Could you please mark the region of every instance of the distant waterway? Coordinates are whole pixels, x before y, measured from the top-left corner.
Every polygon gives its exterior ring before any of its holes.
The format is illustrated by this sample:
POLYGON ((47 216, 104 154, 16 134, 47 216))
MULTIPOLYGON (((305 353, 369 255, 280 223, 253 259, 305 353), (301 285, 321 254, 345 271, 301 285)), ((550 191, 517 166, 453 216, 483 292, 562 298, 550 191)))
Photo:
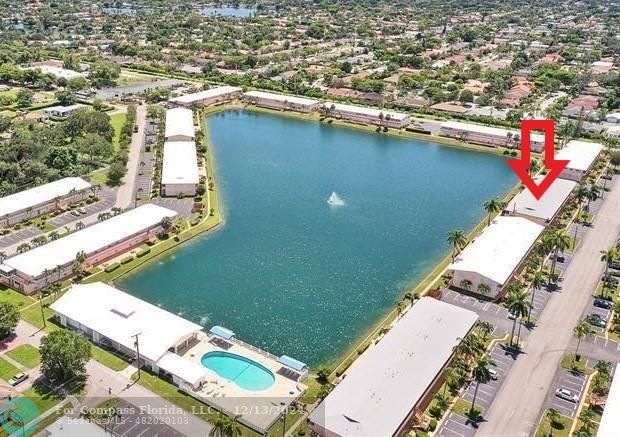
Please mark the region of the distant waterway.
POLYGON ((201 9, 201 14, 208 16, 224 16, 240 18, 247 18, 256 13, 256 9, 252 8, 248 8, 220 7, 206 7, 201 9))
POLYGON ((218 324, 234 330, 241 339, 279 355, 284 353, 314 365, 327 362, 340 355, 396 304, 396 300, 449 252, 445 234, 454 229, 469 230, 484 217, 483 202, 491 197, 504 195, 518 182, 501 156, 448 147, 431 142, 381 135, 271 115, 232 111, 208 117, 206 126, 216 166, 216 179, 225 209, 225 224, 219 231, 201 237, 123 279, 118 285, 135 295, 209 327, 218 324))

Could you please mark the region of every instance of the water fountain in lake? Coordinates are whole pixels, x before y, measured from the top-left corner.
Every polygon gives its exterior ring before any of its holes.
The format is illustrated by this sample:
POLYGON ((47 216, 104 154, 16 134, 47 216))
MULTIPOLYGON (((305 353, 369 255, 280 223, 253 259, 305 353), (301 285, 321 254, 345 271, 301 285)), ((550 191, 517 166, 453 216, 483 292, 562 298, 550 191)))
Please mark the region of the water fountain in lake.
POLYGON ((338 195, 336 192, 332 192, 332 193, 328 199, 327 202, 330 206, 337 207, 339 207, 346 206, 346 202, 340 197, 338 195))

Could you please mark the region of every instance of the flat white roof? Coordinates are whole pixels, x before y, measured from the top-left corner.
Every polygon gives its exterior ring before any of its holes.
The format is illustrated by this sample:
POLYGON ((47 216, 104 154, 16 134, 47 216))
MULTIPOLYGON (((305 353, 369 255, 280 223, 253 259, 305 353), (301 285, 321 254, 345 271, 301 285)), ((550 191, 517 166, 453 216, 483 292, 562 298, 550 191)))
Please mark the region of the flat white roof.
POLYGON ((165 138, 181 135, 193 138, 195 137, 195 131, 193 121, 193 114, 191 110, 186 108, 173 108, 166 111, 165 130, 165 138))
POLYGON ((339 436, 372 437, 393 435, 414 406, 420 399, 452 355, 454 346, 469 332, 478 319, 477 313, 424 296, 404 315, 376 346, 372 346, 355 361, 346 376, 310 415, 310 421, 339 436))
POLYGON ((335 107, 334 111, 339 111, 360 114, 378 118, 382 112, 386 117, 389 113, 391 119, 398 120, 404 120, 410 116, 407 114, 374 108, 350 105, 332 102, 327 102, 323 104, 325 108, 329 109, 333 106, 335 107))
POLYGON ((493 220, 489 226, 457 256, 456 261, 449 266, 450 270, 475 272, 500 284, 505 284, 528 251, 546 227, 521 217, 511 217, 501 216, 493 220))
MULTIPOLYGON (((517 213, 545 220, 553 218, 570 195, 577 183, 573 181, 557 178, 540 199, 536 199, 528 189, 525 189, 516 196, 511 201, 505 208, 506 211, 517 213)), ((543 176, 538 176, 533 179, 538 183, 545 177, 543 176)))
POLYGON ((308 106, 315 105, 321 102, 317 101, 319 100, 310 99, 296 96, 279 94, 260 91, 250 91, 245 93, 245 96, 254 97, 264 99, 272 100, 282 102, 287 101, 290 103, 304 106, 308 106))
POLYGON ((72 418, 68 416, 63 416, 48 427, 40 434, 49 437, 106 437, 110 435, 105 430, 94 423, 92 423, 85 419, 72 418))
POLYGON ((171 352, 166 352, 157 362, 157 366, 175 375, 194 386, 198 385, 202 381, 208 377, 211 373, 202 365, 190 360, 171 352))
POLYGON ((603 148, 602 144, 574 140, 570 140, 560 151, 556 153, 555 158, 558 160, 569 160, 567 168, 584 171, 588 170, 602 150, 603 148))
MULTIPOLYGON (((513 130, 496 127, 453 121, 448 121, 441 124, 441 128, 460 130, 476 133, 503 138, 507 138, 507 134, 510 132, 514 135, 521 135, 520 132, 513 130)), ((537 142, 544 142, 545 138, 543 134, 530 133, 530 139, 537 142)))
POLYGON ((170 102, 179 103, 190 104, 195 102, 199 102, 206 99, 213 98, 242 91, 242 89, 238 87, 228 86, 222 86, 194 93, 184 95, 169 99, 170 102))
POLYGON ((68 112, 83 108, 87 106, 79 103, 78 104, 74 104, 66 106, 60 106, 62 105, 50 107, 44 109, 44 112, 48 113, 49 112, 55 111, 60 112, 68 112))
POLYGON ((12 214, 30 207, 34 207, 52 200, 58 197, 62 197, 67 195, 73 190, 81 190, 90 188, 91 184, 78 177, 69 177, 45 184, 1 198, 0 199, 0 217, 7 215, 12 214))
POLYGON ((164 150, 161 183, 165 185, 178 184, 199 184, 199 177, 195 142, 164 142, 164 150))
POLYGON ((598 428, 597 437, 617 437, 620 429, 620 366, 617 366, 613 375, 612 382, 608 395, 602 417, 598 428))
POLYGON ((40 69, 43 74, 50 74, 58 78, 73 79, 79 77, 84 77, 86 74, 72 70, 59 67, 44 65, 39 66, 31 67, 24 68, 24 70, 35 69, 40 69))
POLYGON ((115 288, 103 283, 74 285, 57 301, 50 306, 53 310, 91 329, 131 350, 135 350, 133 335, 139 334, 139 346, 141 355, 156 363, 172 347, 192 334, 201 330, 201 326, 178 316, 115 288))
POLYGON ((90 254, 140 232, 159 223, 165 217, 174 217, 178 214, 172 210, 153 204, 146 204, 71 234, 67 236, 43 245, 24 253, 5 260, 4 264, 32 277, 39 277, 46 269, 51 270, 60 265, 64 265, 73 261, 77 253, 81 251, 90 254))

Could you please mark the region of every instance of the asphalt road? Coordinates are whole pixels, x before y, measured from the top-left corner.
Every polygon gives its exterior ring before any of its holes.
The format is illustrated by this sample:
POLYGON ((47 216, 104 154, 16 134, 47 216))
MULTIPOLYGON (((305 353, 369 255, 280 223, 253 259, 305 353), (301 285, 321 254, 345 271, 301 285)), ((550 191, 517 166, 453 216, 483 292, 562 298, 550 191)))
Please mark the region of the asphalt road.
POLYGON ((123 183, 119 188, 117 193, 116 206, 124 209, 126 208, 133 207, 136 179, 139 169, 140 153, 144 145, 145 138, 144 135, 147 109, 145 105, 140 105, 136 107, 136 124, 138 128, 137 132, 133 134, 128 157, 127 172, 122 181, 123 183))
POLYGON ((594 221, 594 226, 585 236, 580 247, 564 274, 562 292, 553 294, 538 321, 538 326, 529 337, 522 354, 507 377, 485 418, 487 422, 481 426, 477 435, 482 437, 511 436, 529 436, 536 427, 537 418, 545 400, 549 388, 552 384, 562 356, 570 346, 573 337, 572 330, 581 317, 585 306, 590 304, 590 297, 597 284, 604 269, 600 259, 600 251, 613 245, 620 230, 620 178, 615 178, 612 191, 606 194, 606 199, 594 221))

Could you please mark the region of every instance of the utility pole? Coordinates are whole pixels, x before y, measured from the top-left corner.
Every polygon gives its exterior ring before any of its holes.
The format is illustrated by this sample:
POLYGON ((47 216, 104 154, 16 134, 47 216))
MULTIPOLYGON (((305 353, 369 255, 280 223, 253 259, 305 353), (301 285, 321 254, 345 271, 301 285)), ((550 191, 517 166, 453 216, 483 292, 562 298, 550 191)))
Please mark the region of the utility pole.
POLYGON ((138 375, 136 381, 139 381, 141 376, 140 356, 139 347, 139 335, 141 335, 141 333, 137 333, 131 336, 135 338, 134 346, 136 347, 137 359, 137 363, 138 375))

